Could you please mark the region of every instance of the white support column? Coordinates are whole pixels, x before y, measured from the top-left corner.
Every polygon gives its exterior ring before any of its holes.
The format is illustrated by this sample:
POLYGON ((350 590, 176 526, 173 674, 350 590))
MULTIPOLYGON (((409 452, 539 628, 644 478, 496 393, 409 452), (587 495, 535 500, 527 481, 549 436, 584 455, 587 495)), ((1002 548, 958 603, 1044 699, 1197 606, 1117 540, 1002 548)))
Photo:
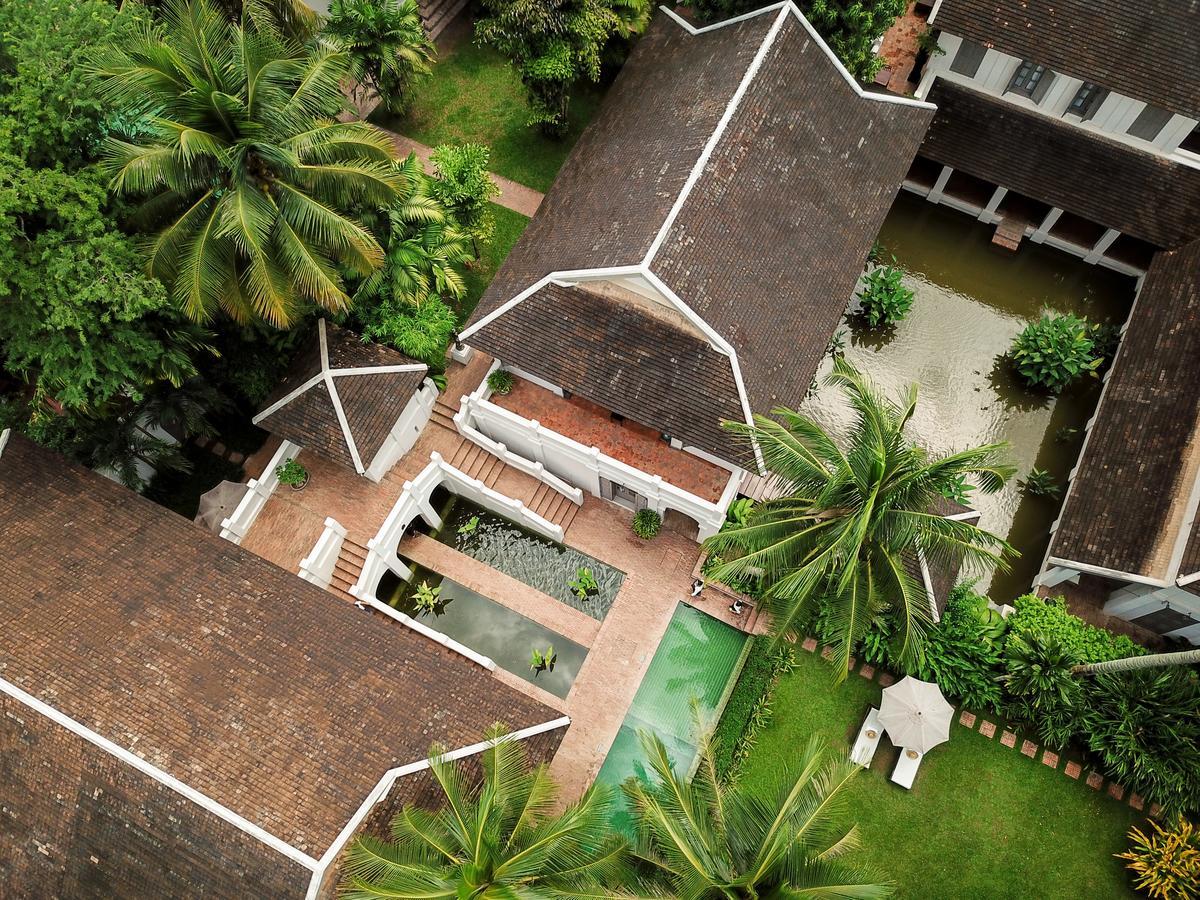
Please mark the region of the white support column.
POLYGON ((997 210, 1007 193, 1008 189, 999 185, 994 191, 990 199, 978 216, 978 220, 987 224, 992 224, 997 210))
POLYGON ((949 166, 944 166, 927 197, 930 202, 939 203, 943 197, 946 185, 954 170, 949 166))
POLYGON ((1054 587, 1065 582, 1070 581, 1078 577, 1080 573, 1072 569, 1056 566, 1045 572, 1038 580, 1038 585, 1049 588, 1054 587))
POLYGON ((1084 258, 1085 262, 1093 264, 1097 263, 1110 246, 1114 243, 1121 233, 1117 229, 1108 228, 1084 258))
POLYGON ((1064 211, 1060 208, 1054 207, 1047 214, 1041 223, 1030 236, 1030 240, 1035 243, 1043 243, 1046 239, 1050 230, 1056 223, 1064 211))

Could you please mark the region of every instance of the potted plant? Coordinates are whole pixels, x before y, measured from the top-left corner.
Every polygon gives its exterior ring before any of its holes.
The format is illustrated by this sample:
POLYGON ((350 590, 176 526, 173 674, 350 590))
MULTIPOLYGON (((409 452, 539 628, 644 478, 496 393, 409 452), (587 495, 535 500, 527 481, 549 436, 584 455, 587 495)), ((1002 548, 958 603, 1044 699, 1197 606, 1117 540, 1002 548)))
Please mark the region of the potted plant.
POLYGON ((632 529, 638 537, 647 540, 656 536, 661 529, 662 519, 660 513, 648 508, 643 508, 635 513, 632 522, 632 529))
POLYGON ((599 588, 598 583, 590 569, 586 567, 581 567, 577 571, 575 580, 569 582, 569 586, 575 594, 581 600, 587 600, 591 596, 598 592, 599 588))
POLYGON ((507 395, 512 391, 514 384, 514 378, 511 373, 503 369, 498 369, 489 374, 487 382, 489 388, 493 393, 501 395, 507 395))
POLYGON ((423 615, 435 612, 440 603, 441 585, 431 587, 424 579, 416 588, 412 599, 418 615, 423 615))
POLYGON ((275 474, 280 483, 291 486, 296 491, 302 490, 307 484, 309 480, 309 474, 306 468, 293 457, 276 467, 275 474))

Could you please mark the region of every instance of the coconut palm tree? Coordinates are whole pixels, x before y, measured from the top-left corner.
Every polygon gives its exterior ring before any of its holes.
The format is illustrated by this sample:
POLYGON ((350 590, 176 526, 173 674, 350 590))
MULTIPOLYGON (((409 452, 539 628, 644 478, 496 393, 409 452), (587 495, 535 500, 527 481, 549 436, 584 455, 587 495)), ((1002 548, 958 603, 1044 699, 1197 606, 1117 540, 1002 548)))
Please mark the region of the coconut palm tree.
POLYGON ((842 857, 858 845, 857 828, 840 825, 845 799, 844 790, 859 768, 847 759, 826 761, 822 743, 815 737, 795 757, 781 761, 784 773, 775 792, 760 797, 736 785, 725 786, 718 781, 708 736, 702 736, 700 766, 690 783, 677 774, 662 742, 656 735, 643 732, 639 737, 656 780, 651 784, 631 779, 624 788, 632 809, 635 832, 634 853, 657 869, 672 895, 686 900, 813 896, 855 898, 888 897, 893 888, 842 857))
POLYGON ((333 0, 323 34, 344 50, 352 60, 356 77, 379 96, 385 108, 392 113, 402 112, 408 105, 410 87, 417 76, 429 74, 436 52, 423 26, 416 0, 333 0))
POLYGON ((333 118, 345 103, 340 87, 351 63, 343 52, 286 41, 275 34, 230 21, 208 0, 165 0, 160 27, 147 26, 126 43, 109 49, 96 61, 103 94, 117 106, 144 115, 148 134, 133 140, 108 139, 106 151, 114 191, 145 200, 139 216, 156 234, 148 244, 149 270, 164 281, 181 307, 196 321, 208 320, 220 309, 240 323, 261 320, 281 328, 311 305, 336 312, 349 304, 343 276, 365 277, 383 262, 383 248, 358 217, 361 211, 386 208, 395 197, 399 176, 392 165, 393 145, 384 133, 364 123, 340 123, 333 118))
POLYGON ((888 611, 896 619, 897 650, 902 660, 917 660, 930 616, 928 597, 910 573, 908 563, 919 550, 934 564, 978 564, 1005 567, 1005 555, 1016 553, 1003 539, 968 523, 947 518, 931 510, 940 497, 953 496, 966 477, 986 493, 998 491, 1015 470, 1001 459, 1006 444, 991 444, 935 458, 909 440, 904 431, 918 403, 916 385, 910 386, 898 403, 883 397, 865 376, 843 359, 837 359, 826 383, 843 389, 857 420, 842 445, 813 419, 789 409, 774 410, 780 421, 758 416, 753 423, 726 423, 728 428, 756 447, 784 496, 757 505, 747 524, 731 527, 706 541, 706 547, 724 560, 711 574, 719 581, 761 575, 764 603, 772 616, 776 636, 795 632, 822 599, 828 603, 829 622, 840 637, 835 647, 840 679, 846 676, 852 651, 876 618, 888 611))
POLYGON ((392 822, 393 843, 363 835, 347 851, 341 895, 352 900, 406 897, 437 898, 616 897, 629 875, 626 844, 608 825, 612 810, 611 793, 595 785, 577 802, 556 814, 557 788, 543 765, 531 770, 522 743, 508 739, 498 726, 488 732, 489 748, 478 756, 483 775, 476 785, 465 763, 449 762, 435 750, 430 770, 442 793, 441 810, 434 812, 408 806, 392 822))
POLYGON ((1097 674, 1121 672, 1169 666, 1200 665, 1200 648, 1191 650, 1129 657, 1095 663, 1079 664, 1072 666, 1070 670, 1072 674, 1097 674))

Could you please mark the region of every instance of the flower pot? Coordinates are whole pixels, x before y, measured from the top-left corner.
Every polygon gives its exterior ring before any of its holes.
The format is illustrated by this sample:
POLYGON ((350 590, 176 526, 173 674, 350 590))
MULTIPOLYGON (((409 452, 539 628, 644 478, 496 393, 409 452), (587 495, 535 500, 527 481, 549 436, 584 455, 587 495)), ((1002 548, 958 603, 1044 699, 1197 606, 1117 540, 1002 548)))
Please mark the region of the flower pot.
POLYGON ((305 474, 303 478, 298 482, 292 484, 291 487, 293 491, 300 491, 304 489, 309 481, 309 475, 305 474))

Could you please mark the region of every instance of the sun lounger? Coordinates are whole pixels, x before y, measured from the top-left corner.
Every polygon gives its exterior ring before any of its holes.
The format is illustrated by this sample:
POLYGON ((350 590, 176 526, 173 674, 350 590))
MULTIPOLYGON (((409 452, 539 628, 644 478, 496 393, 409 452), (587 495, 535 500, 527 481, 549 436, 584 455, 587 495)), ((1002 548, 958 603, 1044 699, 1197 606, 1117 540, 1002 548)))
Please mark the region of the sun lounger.
POLYGON ((862 726, 851 754, 851 761, 858 765, 866 767, 870 764, 880 741, 882 730, 878 722, 879 709, 871 708, 862 726))
POLYGON ((893 782, 907 789, 911 789, 923 756, 920 752, 914 749, 902 749, 891 777, 893 782))

